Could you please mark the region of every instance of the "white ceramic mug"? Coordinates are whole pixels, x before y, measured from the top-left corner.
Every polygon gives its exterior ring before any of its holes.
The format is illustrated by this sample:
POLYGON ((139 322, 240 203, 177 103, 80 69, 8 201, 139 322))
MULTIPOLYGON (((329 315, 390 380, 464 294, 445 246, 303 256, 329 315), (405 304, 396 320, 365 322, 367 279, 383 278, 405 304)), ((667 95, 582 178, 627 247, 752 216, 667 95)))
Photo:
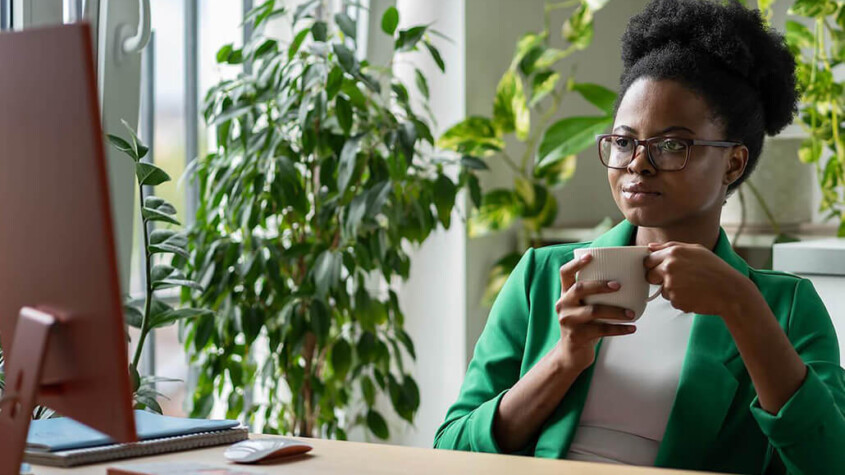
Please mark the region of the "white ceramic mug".
MULTIPOLYGON (((584 300, 586 304, 599 304, 615 306, 634 311, 635 315, 634 322, 640 318, 648 303, 662 293, 662 286, 652 296, 648 295, 649 287, 643 262, 650 253, 647 246, 626 246, 622 247, 580 248, 574 251, 575 259, 579 259, 586 254, 591 254, 594 259, 576 274, 576 281, 615 281, 620 283, 621 287, 618 291, 587 296, 584 300)), ((599 319, 595 321, 619 324, 624 322, 617 320, 605 320, 599 319)))

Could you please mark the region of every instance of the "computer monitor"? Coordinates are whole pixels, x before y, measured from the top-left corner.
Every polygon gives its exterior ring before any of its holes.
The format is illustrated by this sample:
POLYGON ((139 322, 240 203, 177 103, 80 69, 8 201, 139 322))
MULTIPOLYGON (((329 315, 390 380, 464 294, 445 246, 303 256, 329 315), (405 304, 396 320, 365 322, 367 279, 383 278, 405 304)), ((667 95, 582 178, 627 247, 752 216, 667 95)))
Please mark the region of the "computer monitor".
POLYGON ((0 34, 0 339, 6 358, 6 388, 0 411, 0 473, 16 473, 23 454, 32 406, 41 404, 107 434, 120 442, 136 441, 127 358, 127 341, 123 320, 107 174, 89 26, 85 23, 0 34))

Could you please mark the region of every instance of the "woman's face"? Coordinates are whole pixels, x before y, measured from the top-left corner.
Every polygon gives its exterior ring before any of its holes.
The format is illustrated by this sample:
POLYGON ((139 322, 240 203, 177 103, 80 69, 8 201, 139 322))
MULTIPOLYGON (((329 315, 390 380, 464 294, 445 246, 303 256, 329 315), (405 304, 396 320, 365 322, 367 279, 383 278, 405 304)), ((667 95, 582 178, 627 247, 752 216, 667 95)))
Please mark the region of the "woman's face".
MULTIPOLYGON (((698 222, 711 222, 718 219, 728 185, 741 176, 747 161, 747 149, 743 147, 722 148, 696 145, 691 147, 686 167, 679 171, 658 171, 649 163, 645 146, 639 146, 627 169, 608 169, 608 177, 614 199, 627 220, 636 226, 666 228, 698 222), (645 192, 632 191, 637 187, 645 192)), ((619 106, 612 133, 643 139, 660 136, 710 140, 726 140, 722 126, 713 121, 710 109, 702 98, 676 81, 640 78, 629 87, 619 106)))

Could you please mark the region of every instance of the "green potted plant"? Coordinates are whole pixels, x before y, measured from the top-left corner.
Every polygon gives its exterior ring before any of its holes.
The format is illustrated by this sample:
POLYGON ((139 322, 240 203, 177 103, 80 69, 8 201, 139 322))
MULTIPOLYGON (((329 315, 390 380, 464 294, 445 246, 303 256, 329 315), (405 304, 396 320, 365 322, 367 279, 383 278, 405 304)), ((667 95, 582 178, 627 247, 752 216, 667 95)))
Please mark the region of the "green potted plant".
POLYGON ((616 93, 600 85, 576 82, 573 74, 565 78, 554 67, 559 61, 590 46, 593 35, 593 14, 607 4, 609 0, 572 0, 563 2, 547 2, 544 9, 544 27, 540 32, 524 34, 517 42, 511 64, 500 79, 489 116, 472 116, 446 130, 438 140, 438 147, 455 152, 480 169, 488 169, 487 162, 504 162, 513 173, 513 185, 482 192, 477 179, 471 177, 468 184, 472 201, 475 206, 469 220, 469 233, 471 237, 509 228, 519 222, 519 248, 499 259, 490 272, 484 299, 490 305, 526 248, 540 244, 543 230, 553 224, 558 212, 555 191, 564 186, 575 172, 577 154, 594 145, 594 135, 602 132, 612 124, 612 116, 616 93), (566 95, 575 92, 598 108, 596 115, 558 118, 559 109, 566 95), (551 12, 561 9, 571 9, 570 15, 563 25, 561 34, 567 45, 565 49, 551 47, 551 12), (508 136, 526 145, 521 158, 512 157, 505 146, 508 136))
POLYGON ((185 277, 178 268, 189 261, 186 235, 174 227, 180 224, 175 218, 176 208, 161 198, 145 193, 145 187, 154 187, 170 180, 166 172, 144 159, 149 150, 139 139, 129 125, 124 122, 129 134, 128 140, 112 134, 108 136, 110 143, 134 161, 136 180, 141 206, 140 210, 143 229, 144 285, 144 295, 139 298, 129 298, 124 305, 124 317, 127 325, 139 329, 139 334, 133 357, 129 365, 135 409, 146 409, 161 414, 162 410, 157 399, 164 396, 156 390, 156 383, 177 381, 172 379, 139 374, 138 367, 146 339, 154 329, 172 325, 178 321, 212 315, 209 310, 184 307, 175 309, 156 293, 163 290, 181 287, 201 290, 197 283, 185 277), (168 225, 167 228, 154 229, 155 223, 168 225))
POLYGON ((788 13, 796 18, 786 21, 786 40, 796 59, 798 84, 802 94, 798 121, 808 136, 802 143, 799 152, 800 160, 814 167, 822 196, 819 211, 826 213, 825 219, 838 221, 838 237, 845 237, 845 151, 845 131, 841 126, 845 114, 844 83, 835 78, 834 69, 845 61, 845 3, 828 0, 795 0, 788 13), (812 23, 812 29, 805 26, 808 21, 812 23))
MULTIPOLYGON (((197 159, 193 174, 200 195, 196 221, 188 239, 194 264, 185 266, 185 275, 201 283, 205 291, 183 290, 183 300, 215 310, 215 314, 184 321, 181 328, 197 378, 191 402, 191 415, 208 415, 216 399, 230 417, 239 417, 259 431, 345 439, 350 428, 360 426, 383 440, 389 436, 388 425, 375 400, 382 393, 400 417, 410 424, 419 405, 419 390, 404 361, 416 357, 413 343, 403 326, 404 316, 392 284, 410 275, 409 246, 423 242, 437 226, 449 227, 457 191, 474 177, 476 161, 435 160, 429 152, 434 142, 427 117, 416 112, 426 109, 428 90, 425 74, 416 71, 417 100, 411 102, 411 91, 392 73, 391 64, 375 65, 356 57, 356 27, 343 11, 328 19, 319 17, 321 1, 306 1, 290 13, 269 0, 248 14, 255 34, 243 49, 228 44, 219 50, 216 60, 226 66, 252 61, 252 71, 213 86, 206 96, 204 115, 218 142, 209 155, 197 159), (280 16, 290 19, 294 39, 284 46, 262 33, 268 19, 280 16)), ((426 25, 397 30, 399 11, 389 7, 380 23, 398 57, 415 50, 426 51, 442 70, 445 66, 426 25)))

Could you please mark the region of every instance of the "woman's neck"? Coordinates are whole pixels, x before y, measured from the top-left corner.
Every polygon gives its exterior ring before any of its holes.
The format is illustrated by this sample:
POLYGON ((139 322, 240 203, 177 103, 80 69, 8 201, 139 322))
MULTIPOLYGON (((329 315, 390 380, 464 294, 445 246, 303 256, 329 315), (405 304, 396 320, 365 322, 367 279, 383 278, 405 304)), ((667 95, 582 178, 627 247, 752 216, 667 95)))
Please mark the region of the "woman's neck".
POLYGON ((651 243, 664 243, 670 241, 682 242, 701 245, 708 249, 714 249, 719 238, 720 232, 718 217, 714 223, 700 223, 692 224, 686 223, 669 227, 637 227, 635 234, 632 237, 633 244, 639 246, 645 246, 651 243))

